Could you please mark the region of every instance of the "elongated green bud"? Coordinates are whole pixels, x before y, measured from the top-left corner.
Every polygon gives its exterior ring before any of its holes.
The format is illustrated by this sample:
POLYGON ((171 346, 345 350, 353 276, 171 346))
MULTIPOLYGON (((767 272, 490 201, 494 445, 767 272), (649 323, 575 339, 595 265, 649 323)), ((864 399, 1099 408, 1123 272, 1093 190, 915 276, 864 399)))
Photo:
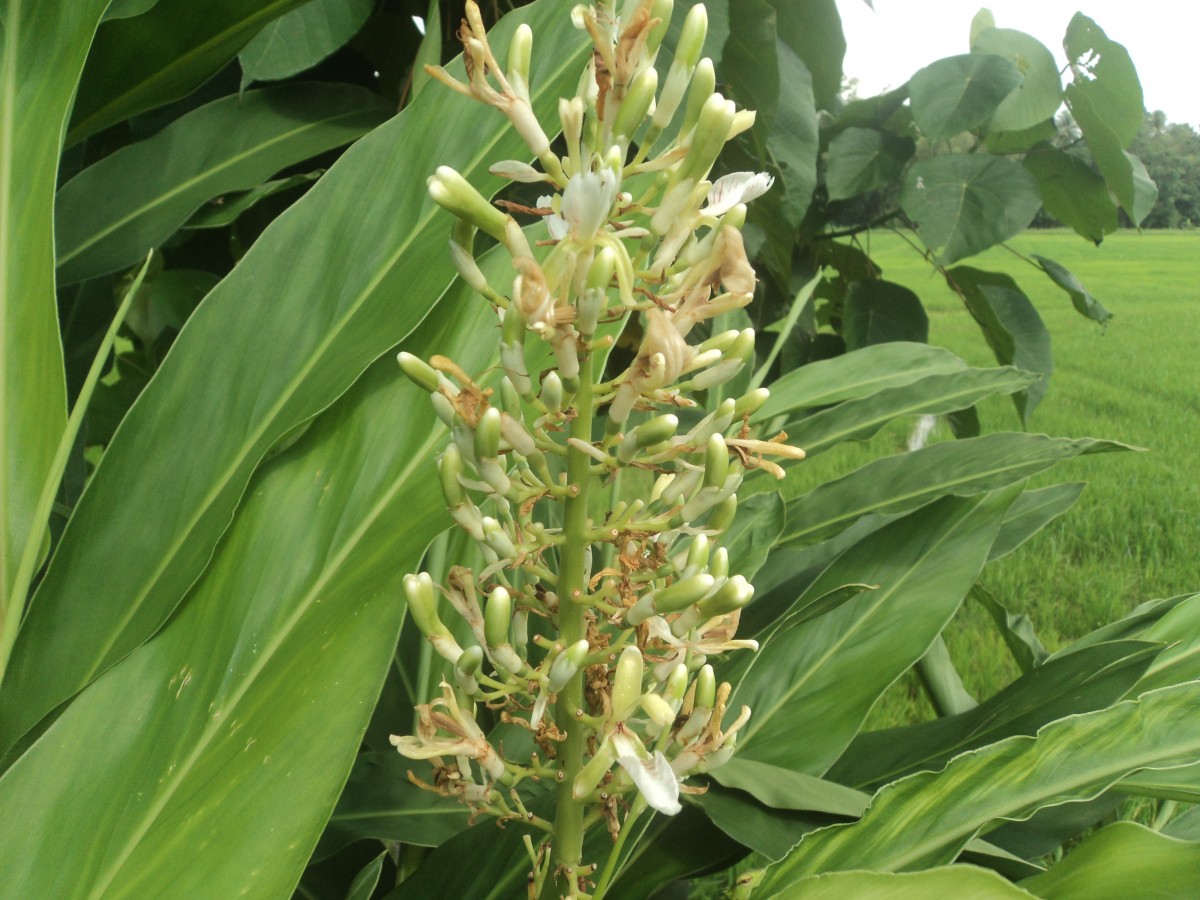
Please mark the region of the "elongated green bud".
POLYGON ((468 677, 473 677, 480 667, 485 657, 482 648, 476 645, 465 649, 455 664, 455 670, 468 677))
POLYGON ((726 614, 742 608, 750 602, 754 594, 754 589, 742 575, 736 575, 727 580, 717 591, 702 600, 698 605, 702 617, 706 619, 726 614))
POLYGON ((432 407, 440 420, 448 427, 452 426, 455 414, 454 406, 448 398, 439 392, 432 394, 430 398, 432 407))
POLYGON ((512 642, 515 649, 523 660, 527 658, 529 637, 528 625, 529 613, 527 609, 519 609, 513 613, 512 622, 512 642))
POLYGON ((697 4, 690 9, 685 19, 676 48, 676 59, 689 66, 695 66, 700 59, 707 32, 708 22, 706 9, 703 4, 697 4))
POLYGON ((714 507, 706 525, 706 529, 723 532, 733 523, 737 509, 737 495, 734 493, 720 502, 714 507))
POLYGON ((684 570, 685 575, 690 575, 704 570, 708 563, 710 554, 710 543, 707 536, 700 534, 694 537, 690 545, 684 570))
POLYGON ((648 420, 627 432, 618 446, 617 456, 622 463, 627 464, 631 461, 638 450, 660 443, 674 436, 677 430, 679 422, 678 417, 672 414, 665 414, 648 420))
POLYGON ((753 416, 766 402, 769 398, 769 390, 765 388, 758 388, 747 393, 737 400, 734 411, 735 418, 741 418, 746 415, 753 416))
POLYGON ((475 430, 474 446, 477 459, 494 458, 498 455, 501 433, 502 414, 497 407, 488 407, 481 415, 475 430))
POLYGON ((508 69, 506 77, 519 96, 528 98, 528 91, 533 35, 532 31, 527 24, 522 23, 515 31, 510 42, 507 63, 508 69))
POLYGON ((697 470, 690 469, 677 475, 668 483, 664 486, 660 494, 660 498, 666 505, 671 505, 684 498, 698 485, 703 473, 697 470))
POLYGON ((676 175, 680 180, 690 178, 699 180, 705 178, 726 142, 726 137, 733 122, 736 110, 734 103, 715 92, 702 107, 687 155, 676 175))
POLYGON ((705 664, 698 672, 696 678, 696 688, 694 704, 695 708, 711 709, 715 703, 716 687, 715 674, 711 664, 705 664))
POLYGON ((708 571, 715 578, 720 579, 728 576, 729 572, 729 567, 728 550, 724 547, 719 547, 714 550, 710 556, 708 564, 708 571))
POLYGON ((744 368, 745 362, 739 358, 728 358, 698 373, 690 379, 689 385, 692 390, 698 391, 707 389, 730 381, 744 368))
POLYGON ((502 559, 514 559, 517 555, 515 547, 507 533, 495 518, 484 516, 482 522, 483 541, 502 559))
POLYGON ((690 82, 681 134, 685 135, 695 126, 699 119, 700 113, 705 104, 714 93, 716 84, 715 69, 711 59, 705 58, 698 63, 690 82))
POLYGON ((641 697, 641 704, 643 709, 651 719, 660 729, 670 727, 675 721, 675 712, 667 702, 659 694, 647 693, 641 697))
POLYGON ((520 422, 512 416, 505 413, 501 419, 501 432, 504 438, 521 457, 528 457, 536 452, 536 445, 532 437, 520 422))
POLYGON ((687 666, 683 663, 677 663, 671 671, 667 679, 664 694, 664 699, 671 703, 677 712, 686 692, 688 684, 688 673, 687 666))
POLYGON ((667 32, 673 9, 673 0, 655 0, 651 10, 651 17, 660 21, 653 27, 647 37, 646 42, 647 53, 651 55, 656 54, 667 32))
POLYGON ((489 646, 495 647, 509 643, 509 631, 512 615, 512 600, 510 594, 503 586, 494 589, 488 596, 485 607, 484 622, 484 631, 486 640, 489 646))
MULTIPOLYGON (((459 274, 468 285, 477 292, 487 294, 490 289, 486 279, 468 248, 451 239, 449 243, 452 263, 459 274)), ((461 220, 456 220, 456 224, 467 224, 461 220)))
POLYGON ((657 91, 658 73, 654 68, 648 68, 634 78, 622 102, 613 125, 613 135, 631 139, 646 117, 657 91))
POLYGON ((613 721, 625 721, 638 705, 642 692, 643 668, 642 654, 636 646, 630 645, 624 648, 618 660, 613 681, 611 714, 613 721))
POLYGON ((713 588, 715 581, 709 573, 698 573, 679 580, 669 587, 643 595, 624 615, 624 621, 627 626, 637 626, 652 616, 682 610, 703 598, 713 588))
POLYGON ((548 677, 548 687, 551 692, 556 693, 562 689, 584 664, 589 650, 589 645, 587 639, 582 639, 569 647, 553 661, 548 677))
POLYGON ((397 356, 397 360, 403 372, 414 384, 431 393, 436 392, 439 384, 436 371, 421 359, 402 350, 397 356))
POLYGON ((460 173, 447 166, 440 166, 428 180, 428 190, 432 199, 440 206, 470 223, 501 242, 505 240, 507 215, 489 203, 460 173))
POLYGON ((463 460, 461 452, 456 444, 452 443, 447 446, 438 463, 438 469, 442 490, 448 506, 452 508, 462 505, 467 498, 459 479, 463 472, 463 460))
POLYGON ((407 574, 402 581, 408 603, 408 612, 420 631, 427 637, 433 634, 440 634, 449 636, 449 632, 439 618, 437 610, 437 598, 431 576, 427 573, 407 574))
POLYGON ((615 755, 610 742, 605 740, 590 761, 579 770, 572 785, 572 795, 574 799, 581 800, 587 797, 596 789, 615 761, 615 755))
POLYGON ((737 329, 731 329, 714 335, 696 347, 697 353, 703 353, 714 349, 719 350, 723 355, 733 345, 740 333, 737 329))
POLYGON ((729 469, 729 453, 723 437, 719 434, 713 434, 708 439, 705 450, 705 463, 703 487, 719 487, 724 485, 729 469))
POLYGON ((755 344, 755 334, 754 329, 748 328, 741 331, 727 353, 727 359, 740 359, 745 362, 749 362, 754 358, 755 344))
POLYGON ((550 412, 556 412, 561 409, 563 400, 563 383, 557 372, 551 371, 544 376, 542 380, 540 398, 550 412))

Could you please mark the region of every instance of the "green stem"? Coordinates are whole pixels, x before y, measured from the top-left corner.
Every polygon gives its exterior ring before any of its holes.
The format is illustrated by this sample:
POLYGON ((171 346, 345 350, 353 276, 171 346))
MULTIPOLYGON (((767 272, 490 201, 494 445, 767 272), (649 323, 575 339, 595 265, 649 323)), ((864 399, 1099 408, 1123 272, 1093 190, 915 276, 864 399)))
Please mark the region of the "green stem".
POLYGON ((619 834, 602 871, 592 896, 592 900, 602 900, 615 873, 627 839, 629 834, 633 829, 633 825, 647 805, 640 792, 622 823, 619 834))
MULTIPOLYGON (((573 783, 583 764, 586 727, 576 720, 575 712, 584 708, 584 673, 581 669, 559 693, 556 705, 556 723, 568 734, 558 749, 559 770, 563 776, 558 785, 552 845, 551 869, 543 888, 542 897, 574 896, 577 892, 574 876, 565 873, 579 869, 582 859, 584 806, 572 797, 573 783)), ((566 647, 586 637, 587 591, 585 561, 590 525, 588 514, 591 457, 582 451, 570 447, 567 456, 568 483, 579 489, 565 501, 564 525, 558 577, 559 613, 559 642, 566 647)), ((571 437, 590 444, 593 424, 593 364, 591 355, 580 360, 580 388, 574 402, 576 415, 571 424, 571 437)))

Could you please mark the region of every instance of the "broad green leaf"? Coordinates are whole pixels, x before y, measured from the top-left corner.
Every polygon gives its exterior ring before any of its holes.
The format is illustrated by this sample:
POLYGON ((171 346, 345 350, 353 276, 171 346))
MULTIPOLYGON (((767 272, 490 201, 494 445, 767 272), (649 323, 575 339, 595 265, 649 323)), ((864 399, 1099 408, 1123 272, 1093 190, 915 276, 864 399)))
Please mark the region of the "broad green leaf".
MULTIPOLYGON (((501 829, 493 819, 487 818, 446 842, 425 856, 416 872, 386 895, 387 900, 446 900, 450 898, 470 898, 474 900, 508 900, 526 895, 527 875, 533 866, 520 839, 531 832, 517 823, 501 829)), ((535 832, 530 835, 536 842, 543 833, 535 832)))
MULTIPOLYGON (((0 804, 22 811, 22 829, 0 829, 0 863, 8 889, 23 897, 126 896, 281 896, 297 881, 346 780, 393 654, 403 611, 401 577, 419 563, 429 536, 447 523, 430 455, 442 435, 424 392, 399 374, 392 359, 384 358, 292 448, 261 469, 212 563, 191 591, 188 601, 155 638, 136 649, 81 693, 0 780, 0 804)), ((424 356, 440 349, 473 371, 494 359, 486 306, 456 289, 459 315, 434 317, 404 346, 424 356)))
POLYGON ((442 34, 439 0, 430 0, 424 20, 424 34, 413 62, 412 75, 412 96, 416 97, 425 86, 430 83, 431 78, 423 67, 427 65, 435 66, 441 63, 442 34))
POLYGON ((1008 159, 981 155, 949 154, 918 162, 910 170, 902 190, 900 202, 905 213, 918 224, 918 233, 927 247, 937 253, 937 264, 948 265, 1009 239, 1026 228, 1040 208, 1041 200, 1034 178, 1018 163, 1008 159))
POLYGON ((1134 223, 1140 224, 1150 213, 1158 199, 1158 189, 1140 158, 1126 151, 1125 156, 1129 163, 1133 181, 1133 199, 1132 206, 1126 209, 1134 223))
POLYGON ((1027 675, 1047 660, 1049 654, 1039 638, 1031 620, 1026 614, 1013 615, 995 597, 991 592, 978 583, 972 588, 971 597, 982 606, 991 615, 998 631, 1023 674, 1027 675))
POLYGON ((364 24, 375 6, 375 0, 310 0, 304 4, 269 23, 242 49, 238 56, 242 71, 242 89, 253 82, 281 80, 313 67, 348 42, 364 24))
POLYGON ((1053 366, 1050 335, 1035 307, 1013 279, 1006 275, 960 266, 946 272, 946 278, 951 288, 961 297, 982 331, 998 362, 1040 374, 1042 378, 1014 395, 1014 404, 1025 425, 1029 424, 1033 412, 1046 390, 1053 366))
POLYGON ((1046 872, 1021 882, 1021 886, 1044 900, 1115 900, 1132 897, 1167 900, 1187 896, 1195 892, 1200 871, 1200 843, 1181 840, 1158 833, 1134 822, 1125 821, 1114 823, 1089 836, 1046 872))
POLYGON ((1041 727, 1060 718, 1107 707, 1126 696, 1163 646, 1145 641, 1122 641, 1100 644, 1079 653, 1046 662, 973 709, 963 713, 918 724, 859 734, 828 774, 832 780, 871 790, 918 770, 938 770, 953 757, 1014 735, 1033 735, 1041 727))
POLYGON ((808 835, 784 862, 769 869, 761 888, 767 896, 810 874, 860 868, 899 871, 935 866, 951 860, 968 840, 996 819, 1024 819, 1038 809, 1090 799, 1134 770, 1165 768, 1194 760, 1200 752, 1200 718, 1193 713, 1200 700, 1200 681, 1149 693, 1096 712, 1073 716, 1045 725, 1035 737, 1017 736, 956 757, 942 771, 917 773, 881 789, 860 821, 831 827, 808 835))
POLYGON ((781 860, 804 835, 837 820, 821 814, 763 806, 748 794, 738 790, 730 790, 717 785, 710 785, 705 793, 687 798, 691 803, 699 807, 719 829, 743 846, 773 861, 781 860))
POLYGON ((943 638, 939 634, 924 655, 919 659, 914 668, 936 713, 941 717, 957 716, 968 712, 978 706, 978 701, 967 691, 955 666, 943 638))
POLYGON ((375 891, 381 877, 383 864, 388 855, 388 851, 384 850, 362 869, 352 882, 346 895, 346 900, 370 900, 375 891))
POLYGON ((1171 819, 1161 833, 1184 840, 1195 841, 1200 841, 1200 807, 1194 807, 1171 819))
POLYGON ((783 810, 803 810, 856 818, 862 815, 870 801, 870 796, 852 788, 790 769, 737 756, 709 774, 712 778, 725 787, 746 792, 765 805, 783 810))
POLYGON ((1123 618, 1105 625, 1083 636, 1059 651, 1054 656, 1065 655, 1098 643, 1129 638, 1142 639, 1148 629, 1180 606, 1191 603, 1198 594, 1188 594, 1166 599, 1159 599, 1148 601, 1140 605, 1123 618))
POLYGON ((812 76, 813 92, 817 109, 833 109, 842 89, 842 65, 846 49, 846 42, 840 17, 835 0, 768 0, 776 13, 777 36, 798 56, 812 76))
POLYGON ((390 117, 391 107, 374 93, 349 85, 287 85, 223 97, 179 118, 150 139, 122 148, 83 171, 61 188, 56 199, 58 270, 59 283, 68 284, 125 267, 161 245, 205 202, 224 193, 253 189, 279 170, 356 139, 390 117))
POLYGON ((1045 488, 1025 491, 1014 503, 989 554, 989 562, 999 559, 1013 552, 1046 526, 1073 506, 1087 484, 1078 482, 1053 485, 1045 488))
POLYGON ((967 366, 961 359, 943 348, 913 343, 891 343, 868 347, 830 359, 809 364, 790 372, 772 383, 770 389, 771 396, 752 421, 761 422, 800 410, 817 408, 870 395, 884 389, 910 384, 930 376, 963 371, 967 366))
POLYGON ((1013 62, 1003 56, 984 53, 972 53, 941 59, 916 72, 908 82, 914 121, 928 141, 947 139, 981 125, 991 119, 1000 105, 1022 82, 1022 75, 1013 62))
POLYGON ((1170 646, 1155 661, 1138 686, 1140 692, 1193 680, 1200 679, 1200 594, 1192 597, 1170 608, 1162 617, 1140 630, 1139 639, 1161 642, 1170 646))
POLYGON ((824 615, 778 633, 756 654, 730 700, 732 710, 746 704, 754 711, 739 744, 741 757, 816 775, 824 774, 854 737, 878 696, 923 654, 954 613, 979 572, 1012 495, 1010 491, 973 498, 945 498, 876 532, 838 557, 804 593, 814 597, 854 580, 879 585, 879 589, 863 593, 824 615))
POLYGON ((1105 179, 1079 158, 1047 144, 1040 144, 1024 157, 1023 164, 1036 178, 1046 212, 1074 230, 1082 236, 1098 244, 1118 227, 1117 209, 1110 195, 1105 179))
MULTIPOLYGON (((408 781, 407 771, 420 769, 418 765, 393 750, 361 754, 355 762, 348 782, 339 799, 314 855, 314 859, 320 859, 359 839, 370 838, 419 846, 437 846, 468 828, 468 810, 463 804, 421 789, 408 781)), ((397 721, 392 727, 398 734, 406 731, 408 721, 397 721)))
POLYGON ((928 341, 929 320, 920 299, 915 293, 899 284, 880 280, 851 282, 843 306, 843 335, 848 350, 852 351, 869 345, 896 342, 924 343, 928 341))
POLYGON ((988 151, 995 155, 1004 155, 1028 151, 1039 143, 1053 140, 1059 132, 1053 119, 1049 118, 1029 128, 1013 132, 992 131, 988 134, 986 142, 988 151))
MULTIPOLYGON (((260 459, 287 434, 335 400, 374 359, 404 338, 432 308, 454 274, 444 247, 451 219, 427 198, 421 174, 451 164, 488 194, 501 183, 485 172, 490 160, 520 156, 523 143, 494 110, 442 92, 427 92, 402 114, 354 145, 300 201, 268 228, 229 276, 201 304, 159 371, 127 417, 77 508, 25 621, 10 674, 12 688, 0 694, 0 746, 4 747, 156 630, 202 571, 260 459)), ((532 20, 549 53, 535 54, 532 76, 535 109, 548 118, 560 93, 573 91, 584 40, 555 4, 527 6, 498 25, 493 40, 503 48, 518 20, 532 20)))
POLYGON ((113 0, 103 17, 106 21, 111 19, 126 18, 142 14, 154 6, 159 0, 113 0))
POLYGON ((848 127, 832 139, 829 144, 825 180, 830 201, 851 198, 891 183, 899 179, 904 167, 915 151, 915 144, 911 139, 875 129, 848 127))
POLYGON ((1200 762, 1192 764, 1159 770, 1151 770, 1137 773, 1123 780, 1113 788, 1114 792, 1125 795, 1155 798, 1190 803, 1200 803, 1200 762))
POLYGON ((1076 310, 1081 314, 1103 325, 1108 323, 1112 315, 1084 286, 1074 274, 1058 263, 1046 257, 1034 254, 1032 257, 1052 281, 1069 295, 1076 310))
POLYGON ((789 425, 790 442, 805 449, 810 457, 846 440, 864 440, 871 437, 890 421, 906 415, 946 413, 972 405, 987 396, 1027 390, 1037 381, 1037 375, 1020 369, 1006 367, 993 369, 972 369, 946 375, 933 375, 912 384, 883 390, 866 397, 848 401, 789 425))
POLYGON ((731 866, 745 855, 745 850, 719 830, 701 811, 691 804, 685 804, 683 811, 674 817, 657 817, 651 821, 646 837, 633 847, 630 858, 613 884, 611 897, 650 897, 669 882, 704 872, 712 872, 731 866))
POLYGON ((808 211, 817 182, 817 160, 819 152, 819 133, 810 71, 790 47, 780 41, 776 47, 780 82, 787 89, 781 91, 770 134, 767 139, 767 151, 782 175, 785 191, 783 201, 789 223, 798 226, 808 211))
POLYGON ((58 445, 66 426, 66 392, 63 353, 59 338, 53 269, 53 199, 63 130, 79 74, 106 3, 98 0, 33 5, 22 0, 0 2, 0 334, 0 534, 0 680, 4 669, 43 542, 54 485, 47 485, 58 445))
POLYGON ((159 0, 146 14, 105 22, 97 34, 85 67, 71 118, 67 142, 72 144, 113 124, 185 96, 226 65, 251 38, 272 20, 303 4, 307 0, 209 0, 200 4, 187 0, 159 0))
POLYGON ((969 898, 978 900, 1030 900, 1034 895, 1014 885, 995 872, 973 866, 953 865, 911 873, 840 872, 808 877, 791 884, 776 896, 790 900, 801 897, 805 900, 842 900, 852 897, 856 900, 927 900, 932 897, 969 898))
POLYGON ((1022 76, 1020 84, 1000 102, 988 125, 989 132, 1013 132, 1031 128, 1055 115, 1062 103, 1062 83, 1058 65, 1052 53, 1037 39, 1020 31, 991 27, 971 36, 971 53, 999 55, 1009 60, 1022 76))
POLYGON ((1136 224, 1142 220, 1134 215, 1139 206, 1133 165, 1124 150, 1137 134, 1143 119, 1143 95, 1136 71, 1127 51, 1122 45, 1111 40, 1095 22, 1081 13, 1076 13, 1069 25, 1063 42, 1074 80, 1065 89, 1066 102, 1083 135, 1094 161, 1120 203, 1136 224))
MULTIPOLYGON (((864 516, 902 513, 920 507, 945 494, 969 495, 993 490, 1019 481, 1074 456, 1129 449, 1124 445, 1091 439, 1070 439, 1018 433, 998 433, 965 440, 940 442, 910 453, 882 458, 788 502, 787 525, 779 544, 812 544, 840 532, 864 516)), ((1020 497, 1011 512, 1026 509, 1020 497)))
POLYGON ((188 219, 184 227, 198 229, 227 227, 237 220, 240 216, 263 200, 294 188, 309 185, 317 180, 324 171, 319 170, 308 173, 303 173, 265 182, 245 191, 217 197, 201 208, 188 219))

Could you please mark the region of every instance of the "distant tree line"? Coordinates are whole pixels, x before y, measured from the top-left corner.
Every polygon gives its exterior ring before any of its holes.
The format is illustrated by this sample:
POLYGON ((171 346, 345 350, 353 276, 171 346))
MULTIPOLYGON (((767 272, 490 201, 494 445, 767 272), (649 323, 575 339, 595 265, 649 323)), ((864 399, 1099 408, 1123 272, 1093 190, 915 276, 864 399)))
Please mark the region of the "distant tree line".
POLYGON ((1130 148, 1130 152, 1140 157, 1158 188, 1159 194, 1156 204, 1142 225, 1147 228, 1168 228, 1200 226, 1200 135, 1191 126, 1181 123, 1168 123, 1166 116, 1161 110, 1147 115, 1141 130, 1130 148))

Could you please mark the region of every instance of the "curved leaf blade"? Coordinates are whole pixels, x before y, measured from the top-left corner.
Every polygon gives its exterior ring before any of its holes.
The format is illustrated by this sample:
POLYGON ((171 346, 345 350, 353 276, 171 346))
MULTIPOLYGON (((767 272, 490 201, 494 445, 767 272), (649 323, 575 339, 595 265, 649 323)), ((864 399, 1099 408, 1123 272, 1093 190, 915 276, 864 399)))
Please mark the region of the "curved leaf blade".
POLYGON ((778 896, 811 900, 841 900, 848 897, 896 900, 927 900, 931 897, 970 897, 974 900, 1028 900, 1036 896, 1014 885, 995 872, 971 866, 956 865, 936 868, 914 873, 841 872, 808 877, 792 884, 778 896))
POLYGON ((260 31, 239 53, 239 62, 243 71, 242 82, 243 89, 253 82, 280 80, 311 68, 339 49, 355 35, 367 20, 375 6, 375 0, 310 0, 305 4, 273 21, 260 31))
POLYGON ((117 270, 135 261, 167 239, 205 202, 224 193, 252 189, 285 167, 355 140, 390 117, 391 106, 369 91, 348 85, 288 85, 224 97, 183 116, 149 139, 121 149, 88 168, 63 186, 56 199, 58 278, 63 285, 117 270))
MULTIPOLYGON (((304 198, 279 217, 193 315, 163 365, 126 418, 74 513, 22 629, 10 673, 12 688, 0 694, 0 746, 7 747, 36 722, 156 630, 204 568, 258 462, 286 434, 333 402, 374 359, 404 338, 422 320, 449 284, 453 273, 444 242, 450 223, 411 176, 449 163, 488 193, 500 185, 484 168, 490 159, 520 156, 522 142, 492 109, 427 92, 402 114, 352 146, 304 198)), ((584 38, 552 4, 539 4, 504 19, 493 33, 499 47, 519 20, 535 20, 540 38, 558 52, 536 55, 532 77, 535 107, 544 118, 554 112, 559 94, 573 89, 584 38)))
POLYGON ((932 141, 947 139, 981 125, 992 117, 1000 105, 1023 81, 1022 74, 1007 57, 985 53, 972 53, 941 59, 920 70, 908 81, 914 121, 925 137, 932 141))
POLYGON ((1048 144, 1040 144, 1032 149, 1021 162, 1036 178, 1047 213, 1070 227, 1082 236, 1099 244, 1107 234, 1116 231, 1118 224, 1117 208, 1112 199, 1104 178, 1098 174, 1084 161, 1048 144))
POLYGON ((999 819, 1025 819, 1039 809, 1092 798, 1132 771, 1170 767, 1195 760, 1200 753, 1200 718, 1192 714, 1200 700, 1200 682, 1193 682, 1146 694, 1097 712, 1074 716, 1045 725, 1035 737, 1015 737, 957 756, 943 771, 917 773, 881 789, 860 821, 824 829, 807 836, 784 862, 769 869, 762 886, 764 891, 778 890, 810 874, 862 868, 903 871, 946 863, 981 829, 999 819))
POLYGON ((899 284, 880 280, 853 281, 847 292, 843 309, 843 335, 848 350, 859 349, 866 346, 901 341, 924 343, 928 341, 929 320, 919 297, 912 291, 899 284))
POLYGON ((1053 117, 1062 104, 1062 84, 1058 65, 1049 49, 1034 37, 1017 30, 994 28, 987 28, 971 37, 971 53, 994 54, 1008 59, 1021 73, 1021 82, 997 107, 988 124, 988 132, 1012 132, 1025 130, 1053 117))

